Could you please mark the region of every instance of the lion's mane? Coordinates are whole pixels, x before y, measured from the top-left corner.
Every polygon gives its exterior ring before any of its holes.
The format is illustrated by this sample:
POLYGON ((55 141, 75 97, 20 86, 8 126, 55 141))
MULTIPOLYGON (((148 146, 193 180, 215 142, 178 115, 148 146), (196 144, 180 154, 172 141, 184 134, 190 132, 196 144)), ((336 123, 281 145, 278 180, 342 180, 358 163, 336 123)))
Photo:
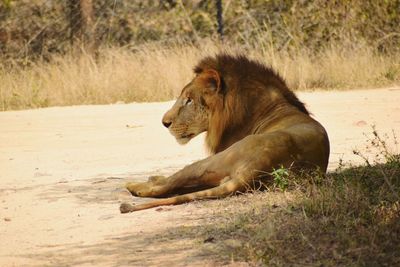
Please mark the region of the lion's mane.
POLYGON ((234 56, 225 54, 220 54, 214 57, 207 57, 201 60, 194 68, 194 73, 199 74, 208 69, 212 69, 218 72, 221 78, 221 99, 216 99, 214 105, 216 107, 213 111, 209 121, 209 126, 206 139, 206 143, 211 153, 216 153, 226 148, 224 145, 226 138, 239 133, 245 128, 253 128, 256 123, 271 109, 276 108, 277 103, 271 103, 270 97, 267 103, 262 96, 271 93, 270 90, 278 90, 283 97, 283 99, 304 113, 310 115, 304 104, 297 98, 293 92, 289 90, 284 80, 274 71, 270 68, 259 62, 250 60, 243 55, 234 56))

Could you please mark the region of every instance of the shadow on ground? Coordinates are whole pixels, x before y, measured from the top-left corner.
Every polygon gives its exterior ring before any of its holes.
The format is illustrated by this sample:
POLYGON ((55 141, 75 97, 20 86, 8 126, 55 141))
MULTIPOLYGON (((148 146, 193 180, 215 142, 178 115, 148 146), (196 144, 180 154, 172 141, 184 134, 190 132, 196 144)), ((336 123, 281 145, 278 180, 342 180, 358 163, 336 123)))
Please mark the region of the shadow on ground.
POLYGON ((177 168, 171 168, 164 171, 165 173, 154 172, 138 173, 126 173, 119 175, 113 176, 102 174, 94 178, 70 180, 71 181, 65 180, 49 185, 43 185, 27 188, 27 190, 30 190, 41 187, 42 192, 38 194, 39 199, 51 202, 57 201, 63 198, 73 198, 81 204, 96 203, 102 204, 115 203, 118 201, 125 201, 139 203, 146 201, 144 198, 133 198, 125 188, 125 184, 128 182, 137 182, 146 181, 149 176, 156 175, 164 175, 173 173, 177 168))
POLYGON ((102 242, 91 245, 87 245, 80 243, 62 245, 62 247, 47 247, 42 252, 33 254, 27 253, 18 255, 19 257, 32 259, 36 262, 44 262, 40 266, 80 266, 84 265, 89 266, 215 266, 215 255, 209 250, 203 248, 203 243, 202 236, 196 236, 196 232, 200 232, 201 226, 187 226, 179 222, 179 225, 158 231, 145 232, 132 230, 130 233, 115 237, 108 237, 102 242))

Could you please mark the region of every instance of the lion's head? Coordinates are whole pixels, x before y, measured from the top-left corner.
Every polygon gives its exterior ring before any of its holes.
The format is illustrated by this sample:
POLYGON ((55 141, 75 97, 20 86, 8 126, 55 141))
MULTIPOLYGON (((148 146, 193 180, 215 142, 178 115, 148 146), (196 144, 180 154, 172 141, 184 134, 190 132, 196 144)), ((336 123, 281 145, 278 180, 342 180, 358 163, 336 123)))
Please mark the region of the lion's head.
POLYGON ((219 101, 223 99, 219 92, 220 88, 220 79, 218 73, 214 70, 211 69, 198 74, 190 83, 185 86, 177 100, 173 106, 164 116, 162 120, 164 126, 168 128, 170 132, 180 144, 185 144, 191 140, 194 137, 203 132, 208 131, 210 117, 219 101))
POLYGON ((207 146, 212 153, 220 152, 239 140, 255 131, 257 127, 261 127, 263 119, 269 116, 268 112, 280 106, 289 106, 284 110, 296 109, 308 114, 306 108, 288 88, 283 80, 271 69, 257 62, 248 59, 244 56, 233 56, 221 54, 214 57, 205 57, 194 69, 196 76, 190 83, 185 86, 173 107, 164 115, 162 122, 181 145, 185 144, 202 132, 207 132, 206 141, 207 146))

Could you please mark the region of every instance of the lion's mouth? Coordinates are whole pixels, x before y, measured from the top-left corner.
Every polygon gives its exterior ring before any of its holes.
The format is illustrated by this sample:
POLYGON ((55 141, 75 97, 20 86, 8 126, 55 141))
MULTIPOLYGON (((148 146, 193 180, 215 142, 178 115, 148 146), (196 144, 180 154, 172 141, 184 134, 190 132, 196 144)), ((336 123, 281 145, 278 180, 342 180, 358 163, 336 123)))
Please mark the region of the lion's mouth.
POLYGON ((190 139, 194 137, 196 135, 194 134, 187 134, 185 135, 181 135, 181 137, 179 138, 185 139, 188 138, 186 139, 190 139))
POLYGON ((184 134, 186 135, 182 135, 176 138, 177 142, 182 145, 188 143, 192 138, 196 136, 195 134, 184 134))

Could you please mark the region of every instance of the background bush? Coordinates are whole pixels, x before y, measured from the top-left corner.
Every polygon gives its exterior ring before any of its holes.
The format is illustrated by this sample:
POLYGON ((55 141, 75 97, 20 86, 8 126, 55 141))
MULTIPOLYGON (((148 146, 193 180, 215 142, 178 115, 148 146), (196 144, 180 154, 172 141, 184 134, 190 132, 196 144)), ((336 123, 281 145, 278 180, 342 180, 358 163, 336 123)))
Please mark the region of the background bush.
MULTIPOLYGON (((336 0, 332 1, 320 0, 239 0, 235 1, 223 0, 224 36, 226 42, 238 45, 251 45, 262 40, 275 46, 278 50, 297 49, 306 47, 312 51, 317 52, 333 43, 345 43, 349 44, 363 42, 380 52, 391 53, 400 49, 400 0, 336 0)), ((95 17, 95 38, 97 46, 127 46, 133 49, 137 45, 149 42, 172 43, 179 42, 201 44, 201 38, 217 38, 215 0, 188 1, 172 0, 167 1, 157 0, 142 1, 102 0, 93 0, 95 17)), ((71 30, 75 27, 71 23, 71 13, 68 7, 68 1, 46 0, 1 0, 0 5, 0 48, 2 60, 11 59, 26 59, 47 58, 54 53, 66 53, 71 47, 71 30)))
POLYGON ((164 101, 176 97, 192 76, 191 68, 202 57, 220 52, 243 53, 274 68, 287 82, 292 90, 372 88, 400 85, 400 0, 343 0, 339 1, 313 0, 223 0, 224 40, 217 33, 216 0, 150 0, 146 1, 132 0, 0 0, 0 110, 8 110, 65 105, 92 104, 105 104, 119 102, 164 101), (93 10, 90 31, 83 31, 80 9, 74 9, 80 1, 93 2, 93 10))

